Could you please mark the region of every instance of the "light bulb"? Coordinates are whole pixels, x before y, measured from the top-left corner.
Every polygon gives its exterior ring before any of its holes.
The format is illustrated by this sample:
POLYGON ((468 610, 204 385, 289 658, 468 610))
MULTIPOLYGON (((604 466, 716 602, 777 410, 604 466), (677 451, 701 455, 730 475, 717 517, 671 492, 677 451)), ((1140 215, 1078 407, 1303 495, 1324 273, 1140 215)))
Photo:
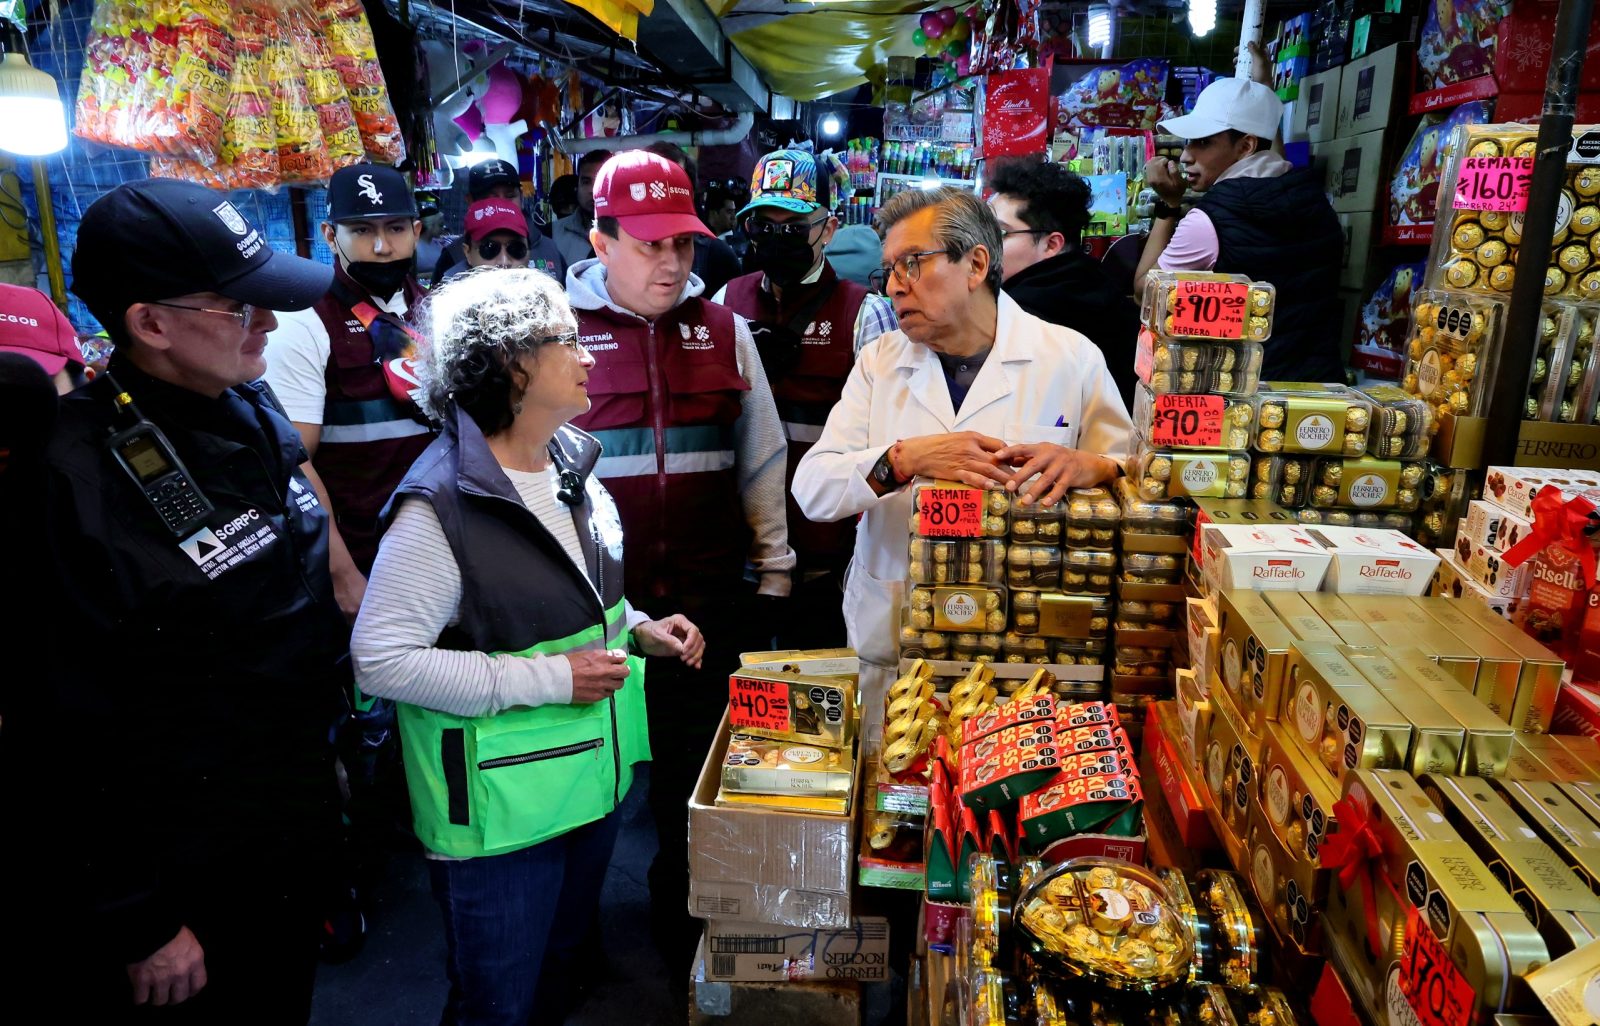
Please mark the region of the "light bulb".
POLYGON ((32 67, 22 52, 9 52, 0 57, 0 149, 24 156, 41 156, 61 151, 67 144, 64 109, 54 79, 46 73, 32 67))
POLYGON ((824 117, 821 123, 821 133, 827 137, 836 137, 841 133, 842 127, 840 120, 836 115, 830 113, 824 117))
POLYGON ((1194 35, 1198 37, 1203 36, 1210 32, 1216 25, 1217 7, 1216 0, 1190 0, 1189 13, 1189 21, 1194 35))
POLYGON ((1098 49, 1108 46, 1111 41, 1111 21, 1109 8, 1097 5, 1089 9, 1087 33, 1087 42, 1090 47, 1098 49))

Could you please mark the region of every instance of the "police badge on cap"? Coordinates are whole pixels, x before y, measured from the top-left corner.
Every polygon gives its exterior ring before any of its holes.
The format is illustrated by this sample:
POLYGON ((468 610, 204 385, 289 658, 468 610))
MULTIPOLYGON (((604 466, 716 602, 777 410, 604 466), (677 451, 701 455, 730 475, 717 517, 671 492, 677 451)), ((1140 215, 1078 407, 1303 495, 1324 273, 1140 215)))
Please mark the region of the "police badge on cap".
POLYGON ((368 163, 359 163, 336 171, 330 180, 328 190, 329 220, 336 223, 357 220, 405 217, 414 219, 418 216, 416 203, 405 176, 391 167, 368 163))

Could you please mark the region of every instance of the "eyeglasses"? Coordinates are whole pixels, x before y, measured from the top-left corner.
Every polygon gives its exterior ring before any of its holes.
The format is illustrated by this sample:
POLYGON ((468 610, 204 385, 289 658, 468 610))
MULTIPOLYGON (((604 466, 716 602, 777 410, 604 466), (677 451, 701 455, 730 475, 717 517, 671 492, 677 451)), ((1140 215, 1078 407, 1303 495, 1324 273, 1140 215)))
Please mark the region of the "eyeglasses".
POLYGON ((148 305, 154 305, 177 309, 214 314, 230 317, 237 321, 240 326, 247 326, 253 317, 256 307, 250 303, 242 304, 238 310, 226 310, 213 308, 199 307, 160 301, 148 301, 148 305))
POLYGON ((492 260, 497 258, 503 246, 506 252, 512 260, 522 260, 527 257, 529 250, 527 243, 521 240, 514 239, 505 243, 487 238, 476 245, 476 251, 483 260, 492 260))
POLYGON ((745 221, 745 233, 752 239, 776 236, 783 236, 801 238, 809 238, 812 231, 826 222, 826 217, 817 220, 807 221, 773 222, 769 220, 752 217, 745 221))
POLYGON ((878 272, 882 277, 883 282, 886 286, 890 272, 903 285, 911 285, 920 279, 922 258, 932 256, 945 256, 953 259, 946 249, 934 249, 909 253, 890 264, 880 267, 878 272))
POLYGON ((535 344, 543 345, 548 344, 555 344, 577 350, 581 350, 578 332, 567 332, 561 334, 539 337, 532 340, 535 344))

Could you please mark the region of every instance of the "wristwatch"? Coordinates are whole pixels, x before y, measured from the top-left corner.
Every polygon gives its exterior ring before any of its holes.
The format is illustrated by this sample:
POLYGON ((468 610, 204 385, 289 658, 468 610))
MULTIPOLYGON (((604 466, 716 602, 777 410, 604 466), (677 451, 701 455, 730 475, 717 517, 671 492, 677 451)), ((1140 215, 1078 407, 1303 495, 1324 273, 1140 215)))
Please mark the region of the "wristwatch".
POLYGON ((897 489, 904 483, 896 472, 891 457, 893 445, 880 456, 871 469, 870 474, 874 482, 882 488, 885 492, 897 489))
POLYGON ((1156 219, 1180 219, 1182 215, 1182 207, 1170 206, 1161 200, 1157 200, 1153 207, 1153 217, 1156 219))

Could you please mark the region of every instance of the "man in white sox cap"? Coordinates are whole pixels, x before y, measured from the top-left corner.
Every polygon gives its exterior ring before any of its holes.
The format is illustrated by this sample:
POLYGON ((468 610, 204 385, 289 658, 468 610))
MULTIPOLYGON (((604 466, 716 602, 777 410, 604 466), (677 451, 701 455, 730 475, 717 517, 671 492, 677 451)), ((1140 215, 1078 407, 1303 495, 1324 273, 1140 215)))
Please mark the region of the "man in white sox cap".
POLYGON ((1158 196, 1151 229, 1136 275, 1135 288, 1142 298, 1145 275, 1151 268, 1239 273, 1278 287, 1273 334, 1266 346, 1262 380, 1343 381, 1344 365, 1338 332, 1341 320, 1336 293, 1343 252, 1343 232, 1326 197, 1322 177, 1293 166, 1272 149, 1284 108, 1270 87, 1247 79, 1229 78, 1215 81, 1201 92, 1191 113, 1160 123, 1161 130, 1187 140, 1179 162, 1158 156, 1146 166, 1146 183, 1158 196), (1188 190, 1203 194, 1186 212, 1181 208, 1188 190))

